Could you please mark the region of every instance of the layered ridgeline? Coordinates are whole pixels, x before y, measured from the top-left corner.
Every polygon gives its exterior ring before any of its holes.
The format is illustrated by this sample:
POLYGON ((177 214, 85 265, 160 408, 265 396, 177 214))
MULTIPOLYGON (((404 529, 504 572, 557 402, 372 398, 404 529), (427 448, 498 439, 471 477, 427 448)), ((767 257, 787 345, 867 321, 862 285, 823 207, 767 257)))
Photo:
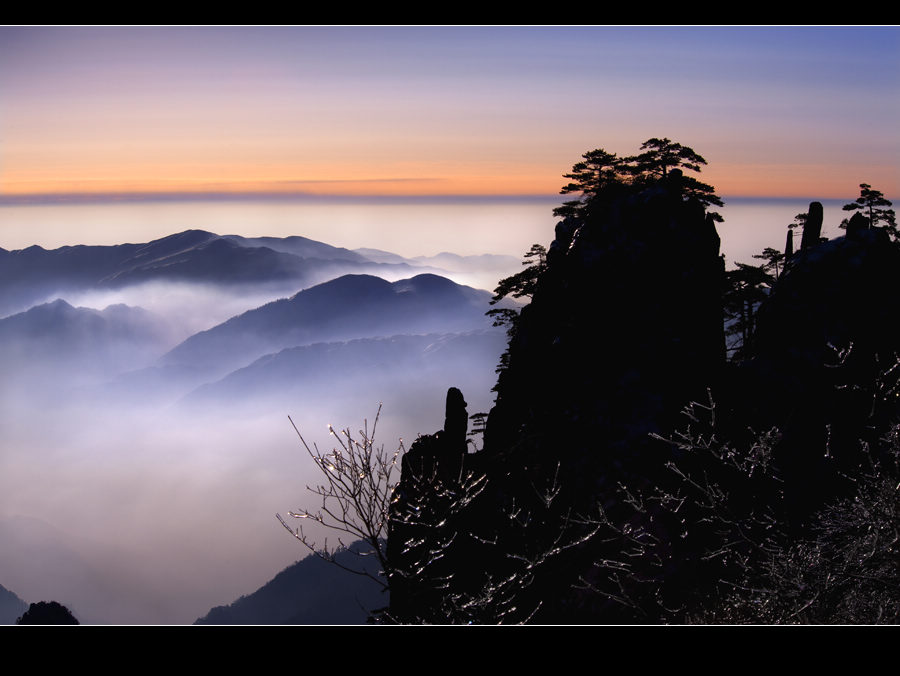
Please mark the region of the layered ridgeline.
POLYGON ((165 355, 162 361, 167 364, 190 364, 223 373, 245 365, 263 355, 289 347, 325 341, 342 341, 375 336, 386 336, 402 333, 414 334, 457 331, 491 326, 484 314, 490 299, 490 293, 460 286, 445 278, 434 275, 422 275, 392 283, 371 275, 346 275, 244 313, 206 331, 194 335, 165 355))
POLYGON ((466 400, 456 388, 448 392, 444 430, 419 440, 405 456, 387 543, 391 605, 384 619, 402 622, 900 622, 897 563, 900 445, 897 432, 900 335, 894 327, 900 301, 891 291, 900 280, 900 250, 885 231, 857 213, 847 225, 847 236, 821 242, 821 205, 811 204, 800 250, 790 255, 778 280, 751 308, 758 318, 739 359, 727 361, 722 321, 726 274, 711 206, 719 203, 712 190, 680 169, 698 170, 703 158, 669 140, 650 140, 643 155, 622 159, 598 149, 576 164, 565 192, 579 192, 581 197, 560 207, 556 236, 529 292, 532 302, 510 321, 510 340, 479 453, 466 453, 466 400))
MULTIPOLYGON (((247 311, 185 340, 145 368, 121 374, 100 389, 120 402, 136 396, 144 400, 170 401, 181 397, 181 406, 202 407, 213 410, 219 405, 247 405, 259 409, 268 405, 303 400, 321 389, 345 398, 366 399, 362 405, 368 408, 388 395, 378 385, 423 382, 436 373, 451 374, 462 361, 492 368, 503 349, 503 334, 485 315, 491 297, 488 292, 465 287, 441 277, 427 274, 391 283, 371 275, 346 275, 247 311)), ((475 378, 483 387, 485 376, 475 378)))
POLYGON ((251 239, 234 236, 224 237, 202 230, 189 230, 146 243, 109 246, 66 246, 51 250, 36 246, 14 251, 0 250, 0 314, 8 314, 42 301, 94 289, 112 289, 152 281, 207 283, 235 285, 256 284, 294 289, 329 278, 339 264, 341 272, 370 270, 383 264, 374 264, 358 254, 300 237, 251 239))
POLYGON ((0 248, 0 316, 22 311, 36 304, 91 291, 106 291, 155 282, 171 282, 227 286, 233 293, 240 287, 258 287, 283 295, 349 273, 375 274, 395 280, 424 272, 440 274, 474 272, 493 274, 514 268, 518 262, 509 256, 459 257, 445 255, 429 258, 409 259, 387 252, 361 249, 357 252, 298 236, 248 238, 235 235, 222 236, 202 230, 188 230, 145 243, 104 246, 66 246, 51 250, 36 246, 10 251, 0 248), (361 252, 371 251, 371 258, 361 252))
MULTIPOLYGON (((442 389, 457 381, 480 396, 480 408, 488 409, 495 367, 505 345, 504 333, 485 316, 492 295, 433 273, 438 268, 395 256, 388 263, 302 238, 243 238, 189 230, 148 244, 0 251, 0 299, 7 315, 0 317, 0 365, 4 372, 0 401, 3 512, 0 517, 3 584, 25 599, 54 599, 73 609, 84 623, 190 622, 208 609, 253 588, 306 552, 286 537, 272 515, 308 483, 287 414, 302 425, 354 419, 363 411, 371 415, 382 401, 388 441, 429 429, 442 389), (228 522, 228 537, 213 537, 201 547, 196 534, 222 518, 228 522), (35 540, 38 522, 49 532, 66 532, 67 551, 57 551, 60 537, 35 540)), ((506 271, 521 267, 514 258, 506 271)))
MULTIPOLYGON (((177 397, 202 384, 215 381, 265 355, 296 346, 400 335, 442 334, 492 328, 484 316, 490 294, 455 283, 430 271, 452 273, 386 252, 371 250, 375 261, 363 254, 296 236, 282 238, 225 236, 198 230, 190 230, 144 244, 62 247, 51 251, 35 246, 15 251, 0 251, 0 312, 26 307, 0 319, 0 361, 11 384, 5 393, 20 397, 47 384, 56 396, 68 390, 68 385, 82 386, 115 380, 108 388, 115 393, 131 386, 144 388, 150 400, 164 383, 177 397)), ((463 257, 441 254, 435 261, 449 260, 457 271, 512 269, 519 263, 507 256, 463 257)))

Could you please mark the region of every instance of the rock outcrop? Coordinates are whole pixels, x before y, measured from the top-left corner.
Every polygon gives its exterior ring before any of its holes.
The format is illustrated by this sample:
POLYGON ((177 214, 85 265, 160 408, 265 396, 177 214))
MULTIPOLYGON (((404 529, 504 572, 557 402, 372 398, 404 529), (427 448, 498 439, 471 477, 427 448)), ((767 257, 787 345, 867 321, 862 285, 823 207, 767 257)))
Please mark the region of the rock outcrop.
POLYGON ((705 389, 719 379, 725 360, 721 294, 724 271, 715 224, 705 213, 703 205, 682 196, 677 181, 670 180, 598 210, 585 222, 565 221, 557 225, 557 237, 549 251, 547 265, 530 304, 524 308, 510 344, 508 367, 499 375, 496 404, 486 425, 484 454, 502 454, 526 440, 547 460, 569 466, 591 498, 598 490, 591 482, 603 482, 610 465, 638 455, 651 433, 668 430, 684 404, 705 394, 705 389))
POLYGON ((867 219, 855 213, 846 236, 798 250, 758 312, 752 359, 739 370, 730 386, 741 423, 760 429, 777 425, 783 436, 779 451, 779 463, 784 475, 785 495, 798 525, 823 504, 845 496, 853 484, 843 477, 864 461, 860 440, 875 444, 871 435, 897 413, 896 405, 889 405, 876 387, 889 388, 888 373, 900 351, 900 336, 896 330, 896 319, 900 314, 900 297, 892 291, 900 287, 900 251, 881 229, 869 229, 867 219))
POLYGON ((399 620, 441 621, 441 603, 471 606, 474 620, 492 621, 498 618, 478 618, 474 597, 490 595, 496 607, 517 607, 514 620, 540 606, 545 620, 559 619, 562 605, 567 607, 568 618, 589 618, 595 609, 572 609, 571 581, 589 570, 593 554, 582 552, 542 567, 541 595, 558 595, 558 603, 525 598, 527 591, 505 589, 500 581, 510 579, 513 561, 543 558, 547 552, 531 551, 536 543, 550 543, 561 528, 569 542, 577 539, 580 531, 569 523, 567 514, 586 513, 599 503, 611 503, 616 483, 634 475, 649 478, 648 466, 657 467, 659 449, 649 435, 670 430, 683 406, 719 380, 726 362, 721 299, 724 271, 715 224, 702 204, 682 194, 679 171, 648 189, 595 209, 583 221, 569 218, 560 222, 531 302, 521 312, 496 389, 498 398, 487 420, 482 451, 462 456, 465 429, 457 417, 462 395, 451 389, 444 431, 418 439, 405 458, 390 538, 388 558, 400 563, 397 583, 391 585, 391 614, 399 620), (427 521, 442 524, 441 533, 425 533, 427 521), (437 592, 422 580, 447 580, 437 592), (447 457, 448 470, 439 470, 433 459, 447 457), (414 478, 440 477, 436 488, 414 478), (429 571, 414 584, 412 570, 429 571), (436 551, 442 563, 432 563, 436 551), (423 617, 424 608, 436 614, 423 617))
POLYGON ((691 402, 715 401, 715 428, 696 431, 752 447, 755 433, 777 427, 772 458, 779 475, 758 493, 740 468, 735 506, 757 514, 773 505, 788 537, 803 532, 814 512, 849 493, 849 479, 864 460, 866 443, 898 415, 900 337, 894 327, 900 308, 900 249, 855 215, 844 238, 821 242, 822 205, 811 203, 801 243, 758 312, 755 336, 743 363, 726 363, 722 303, 724 267, 714 220, 698 201, 683 193, 677 173, 648 188, 597 204, 560 222, 530 303, 516 320, 496 388, 497 400, 487 420, 482 451, 465 454, 464 399, 458 389, 449 391, 444 431, 417 441, 406 458, 388 545, 390 561, 400 564, 397 585, 391 584, 391 613, 398 621, 515 621, 570 622, 678 621, 679 608, 701 607, 715 591, 720 567, 710 580, 709 552, 722 544, 703 501, 725 499, 696 484, 702 499, 685 506, 672 471, 688 461, 701 479, 710 467, 722 477, 736 468, 723 453, 713 466, 659 441, 684 428, 683 408, 691 402))
POLYGON ((801 240, 801 251, 815 246, 820 243, 824 213, 822 204, 819 202, 812 202, 809 206, 803 228, 803 232, 801 240))
POLYGON ((444 428, 433 435, 419 436, 401 460, 401 478, 393 494, 387 549, 388 560, 392 562, 392 570, 388 573, 391 596, 388 616, 404 621, 414 617, 433 622, 440 617, 442 602, 447 593, 448 581, 457 563, 451 557, 444 558, 455 539, 453 517, 463 505, 459 498, 465 480, 463 476, 467 447, 468 416, 463 395, 458 388, 450 387, 447 394, 444 428))

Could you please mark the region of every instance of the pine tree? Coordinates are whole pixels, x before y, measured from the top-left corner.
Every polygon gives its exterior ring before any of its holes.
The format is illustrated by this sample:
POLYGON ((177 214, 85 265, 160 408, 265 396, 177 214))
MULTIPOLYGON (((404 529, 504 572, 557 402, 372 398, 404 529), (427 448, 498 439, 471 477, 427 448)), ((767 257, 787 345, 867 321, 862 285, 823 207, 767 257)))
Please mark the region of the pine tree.
POLYGON ((554 209, 553 214, 558 217, 574 216, 582 214, 585 203, 592 201, 611 187, 623 184, 627 177, 625 165, 629 158, 620 158, 614 153, 609 153, 603 149, 595 149, 582 154, 583 161, 576 163, 573 167, 571 172, 563 175, 571 181, 560 190, 560 194, 582 193, 582 199, 565 202, 562 206, 554 209))
POLYGON ((680 168, 689 169, 699 173, 701 170, 700 165, 706 165, 707 161, 691 148, 674 142, 667 138, 660 139, 652 138, 643 143, 641 147, 645 152, 633 158, 634 164, 634 170, 638 173, 665 179, 671 168, 680 168))
MULTIPOLYGON (((887 208, 892 206, 892 202, 884 198, 883 194, 879 191, 871 189, 871 185, 864 183, 860 183, 860 196, 853 202, 846 204, 841 208, 845 211, 851 211, 860 210, 869 220, 870 227, 877 227, 882 223, 890 235, 897 241, 898 234, 894 210, 887 208)), ((841 224, 841 228, 846 228, 846 220, 841 224)))
POLYGON ((521 264, 529 267, 514 275, 500 280, 490 303, 493 305, 508 296, 519 298, 525 296, 532 297, 539 277, 546 267, 546 248, 539 244, 533 244, 530 250, 524 254, 525 260, 521 264), (537 258, 537 262, 531 262, 531 258, 537 258))
MULTIPOLYGON (((553 211, 556 217, 585 217, 591 205, 619 196, 628 188, 640 190, 660 180, 677 180, 680 189, 686 197, 695 198, 706 207, 712 205, 723 206, 722 200, 716 195, 713 187, 683 173, 685 169, 699 173, 707 161, 690 147, 667 139, 650 138, 641 145, 642 154, 620 157, 601 148, 587 152, 582 155, 583 160, 573 165, 572 172, 563 175, 570 181, 561 189, 560 194, 582 193, 581 199, 568 201, 553 211)), ((709 212, 715 221, 722 222, 722 218, 718 213, 709 212)))
MULTIPOLYGON (((722 200, 716 195, 713 186, 704 183, 692 176, 683 174, 683 169, 699 173, 702 166, 708 162, 691 148, 665 138, 661 139, 651 138, 642 144, 641 148, 644 152, 629 159, 629 169, 635 177, 635 182, 639 185, 670 177, 676 169, 680 171, 679 184, 684 195, 698 200, 706 207, 712 205, 723 206, 722 200)), ((722 217, 717 212, 709 212, 716 222, 723 222, 722 217)))
POLYGON ((772 282, 777 281, 780 274, 780 266, 782 266, 785 260, 785 254, 778 250, 767 246, 760 254, 753 255, 753 258, 764 260, 766 261, 761 268, 772 275, 772 282))

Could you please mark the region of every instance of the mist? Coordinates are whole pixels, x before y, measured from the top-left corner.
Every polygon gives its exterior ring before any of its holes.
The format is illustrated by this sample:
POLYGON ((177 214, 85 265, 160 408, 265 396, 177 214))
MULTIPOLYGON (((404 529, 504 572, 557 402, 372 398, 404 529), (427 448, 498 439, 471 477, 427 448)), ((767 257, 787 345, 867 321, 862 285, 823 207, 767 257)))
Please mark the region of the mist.
MULTIPOLYGON (((306 486, 317 482, 316 471, 288 419, 289 414, 308 442, 327 448, 334 445, 327 428, 359 430, 367 419, 370 428, 382 403, 376 439, 390 449, 442 428, 446 388, 459 386, 467 397, 469 414, 490 410, 495 371, 506 336, 484 319, 488 293, 455 289, 462 309, 426 297, 410 311, 394 315, 378 306, 370 308, 381 323, 368 329, 347 298, 328 296, 334 304, 347 303, 349 323, 361 326, 357 334, 321 325, 306 338, 257 355, 237 350, 226 368, 205 368, 197 360, 165 358, 198 331, 214 335, 228 322, 301 292, 274 285, 215 285, 156 280, 114 289, 72 289, 67 296, 0 319, 0 357, 5 373, 0 398, 0 568, 3 585, 27 601, 54 600, 66 605, 83 624, 189 624, 213 608, 250 593, 309 552, 279 525, 274 513, 319 506, 306 486), (432 306, 441 311, 432 316, 423 309, 432 306)), ((412 282, 397 286, 395 295, 435 292, 412 282)), ((308 532, 323 546, 327 533, 308 532)))
MULTIPOLYGON (((212 608, 254 591, 286 566, 309 554, 276 521, 275 512, 319 506, 304 488, 318 479, 287 418, 288 410, 309 441, 329 446, 326 421, 361 429, 364 417, 373 420, 379 403, 373 400, 367 410, 343 410, 338 401, 315 407, 304 401, 286 402, 281 411, 245 419, 231 415, 184 416, 174 412, 56 410, 21 418, 17 424, 4 424, 4 465, 0 486, 4 499, 4 514, 0 522, 4 584, 29 602, 54 599, 68 606, 84 624, 191 623, 212 608)), ((400 401, 383 409, 377 436, 390 448, 420 432, 439 430, 443 420, 415 420, 400 409, 400 401)), ((324 545, 324 534, 312 533, 324 545)))
POLYGON ((271 285, 249 285, 231 288, 220 285, 164 281, 152 281, 115 289, 98 289, 72 290, 63 294, 71 304, 101 310, 111 305, 120 304, 143 308, 157 315, 161 320, 160 327, 167 332, 166 351, 195 333, 206 330, 225 321, 229 318, 301 290, 305 286, 275 284, 271 285))

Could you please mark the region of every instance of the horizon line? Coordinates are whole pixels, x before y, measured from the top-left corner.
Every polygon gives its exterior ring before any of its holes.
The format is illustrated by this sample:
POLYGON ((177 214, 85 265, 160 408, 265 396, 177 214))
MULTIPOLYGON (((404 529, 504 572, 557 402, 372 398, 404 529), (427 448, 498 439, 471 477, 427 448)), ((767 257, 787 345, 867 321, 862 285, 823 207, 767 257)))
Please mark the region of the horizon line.
MULTIPOLYGON (((489 203, 493 202, 512 203, 562 203, 564 196, 560 194, 528 193, 512 193, 486 194, 482 193, 392 194, 365 194, 247 191, 132 191, 128 192, 56 192, 48 193, 0 194, 0 206, 48 206, 66 204, 92 204, 166 202, 195 202, 292 201, 330 203, 334 202, 359 203, 375 202, 394 203, 489 203)), ((722 195, 721 199, 726 202, 730 201, 839 201, 854 198, 832 197, 812 197, 808 195, 722 195)))

